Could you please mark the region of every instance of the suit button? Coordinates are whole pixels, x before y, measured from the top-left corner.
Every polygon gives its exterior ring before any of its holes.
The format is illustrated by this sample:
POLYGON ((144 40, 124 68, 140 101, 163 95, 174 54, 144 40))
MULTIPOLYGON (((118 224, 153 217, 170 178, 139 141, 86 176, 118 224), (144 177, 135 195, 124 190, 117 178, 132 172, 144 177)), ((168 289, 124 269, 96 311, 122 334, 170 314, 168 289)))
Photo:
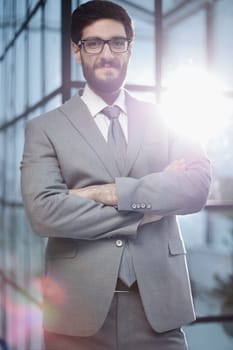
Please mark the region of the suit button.
POLYGON ((141 208, 144 209, 146 208, 146 204, 145 203, 141 203, 141 208))
POLYGON ((137 204, 135 203, 134 203, 131 205, 132 209, 136 209, 137 208, 137 204))
POLYGON ((147 204, 146 208, 147 206, 147 209, 151 209, 152 207, 152 205, 151 204, 147 204))
POLYGON ((116 242, 116 246, 119 247, 123 246, 123 241, 121 240, 117 240, 116 242))
POLYGON ((136 205, 137 209, 141 209, 141 204, 139 203, 136 205))

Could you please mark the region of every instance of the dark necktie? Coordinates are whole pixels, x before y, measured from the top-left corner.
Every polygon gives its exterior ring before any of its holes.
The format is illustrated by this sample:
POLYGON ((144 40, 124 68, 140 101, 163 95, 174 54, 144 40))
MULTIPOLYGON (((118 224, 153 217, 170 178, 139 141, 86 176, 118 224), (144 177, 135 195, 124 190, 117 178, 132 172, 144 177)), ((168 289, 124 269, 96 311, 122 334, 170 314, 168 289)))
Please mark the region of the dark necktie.
MULTIPOLYGON (((109 106, 104 108, 102 112, 110 119, 110 123, 108 131, 108 143, 112 151, 117 162, 118 168, 121 174, 124 173, 126 158, 127 145, 125 137, 119 121, 120 109, 118 106, 109 106)), ((129 286, 133 284, 136 279, 136 277, 133 265, 132 258, 129 251, 128 242, 126 242, 123 252, 119 272, 119 277, 125 284, 129 286)))

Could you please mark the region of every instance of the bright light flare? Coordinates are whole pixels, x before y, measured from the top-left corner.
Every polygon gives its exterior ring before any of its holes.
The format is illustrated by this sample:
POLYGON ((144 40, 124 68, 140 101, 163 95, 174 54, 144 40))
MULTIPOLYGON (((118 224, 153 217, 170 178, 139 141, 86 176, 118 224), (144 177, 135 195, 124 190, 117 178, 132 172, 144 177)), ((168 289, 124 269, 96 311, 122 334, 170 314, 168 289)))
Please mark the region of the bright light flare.
POLYGON ((211 138, 219 137, 229 125, 230 121, 230 115, 232 118, 233 112, 232 103, 229 98, 223 96, 221 84, 215 79, 205 72, 188 68, 176 71, 167 82, 167 90, 163 95, 161 109, 170 126, 180 133, 191 138, 194 138, 206 144, 211 138))

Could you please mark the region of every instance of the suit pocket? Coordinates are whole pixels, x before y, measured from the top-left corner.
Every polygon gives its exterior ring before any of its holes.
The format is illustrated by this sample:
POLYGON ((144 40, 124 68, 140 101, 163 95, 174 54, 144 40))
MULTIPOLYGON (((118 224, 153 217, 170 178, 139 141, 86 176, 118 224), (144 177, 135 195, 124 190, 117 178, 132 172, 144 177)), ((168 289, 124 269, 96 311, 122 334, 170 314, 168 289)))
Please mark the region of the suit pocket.
POLYGON ((186 254, 186 250, 184 244, 184 242, 180 239, 171 239, 173 240, 169 240, 168 244, 169 248, 169 252, 171 256, 177 255, 186 254))
POLYGON ((47 259, 58 259, 60 258, 65 259, 63 258, 71 259, 76 257, 78 249, 77 242, 74 240, 70 239, 66 239, 52 238, 53 239, 49 239, 48 244, 46 250, 46 255, 47 259))

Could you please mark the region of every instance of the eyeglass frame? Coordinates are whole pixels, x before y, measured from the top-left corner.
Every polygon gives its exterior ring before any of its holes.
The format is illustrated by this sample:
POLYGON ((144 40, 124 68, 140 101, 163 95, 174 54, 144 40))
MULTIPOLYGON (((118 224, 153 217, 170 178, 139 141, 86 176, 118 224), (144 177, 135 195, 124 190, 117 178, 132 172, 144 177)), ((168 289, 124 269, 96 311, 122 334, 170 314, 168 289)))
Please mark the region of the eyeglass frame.
POLYGON ((92 37, 94 38, 80 39, 77 44, 77 45, 79 48, 83 47, 85 52, 86 53, 92 55, 99 54, 103 51, 105 44, 108 44, 108 46, 111 52, 117 54, 119 54, 127 52, 129 48, 129 46, 132 41, 133 40, 125 37, 114 37, 110 39, 106 40, 102 39, 98 37, 92 37), (93 40, 95 40, 95 39, 99 40, 102 44, 102 46, 99 52, 91 52, 91 53, 86 50, 85 43, 86 42, 93 40), (124 39, 126 43, 127 41, 127 46, 126 50, 122 51, 113 51, 111 47, 111 41, 115 39, 124 39))

